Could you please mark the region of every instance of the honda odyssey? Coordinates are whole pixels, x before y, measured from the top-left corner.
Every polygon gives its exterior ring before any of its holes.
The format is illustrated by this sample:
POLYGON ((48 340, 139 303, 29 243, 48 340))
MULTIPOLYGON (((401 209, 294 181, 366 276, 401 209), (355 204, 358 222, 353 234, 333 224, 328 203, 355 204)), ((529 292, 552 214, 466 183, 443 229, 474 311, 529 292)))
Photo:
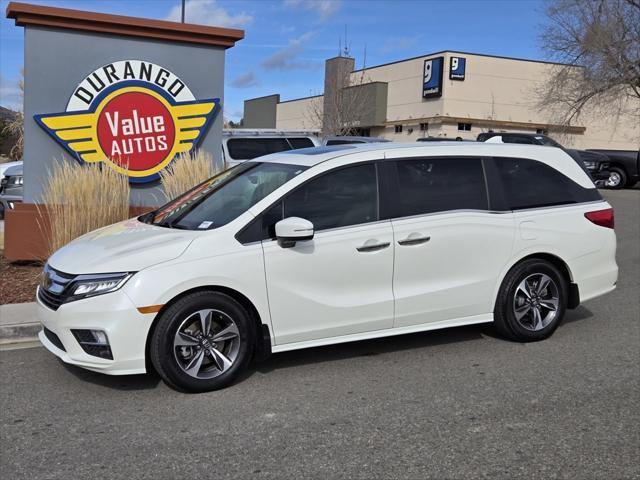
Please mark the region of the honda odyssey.
POLYGON ((155 369, 168 385, 184 391, 207 391, 230 385, 253 359, 277 352, 492 321, 502 336, 521 342, 542 340, 552 334, 569 308, 615 289, 617 273, 613 209, 601 196, 586 172, 563 149, 530 145, 433 142, 424 144, 375 144, 311 148, 278 153, 237 165, 146 215, 87 233, 56 252, 48 261, 37 293, 39 317, 44 327, 39 337, 44 346, 67 363, 109 374, 136 374, 155 369))

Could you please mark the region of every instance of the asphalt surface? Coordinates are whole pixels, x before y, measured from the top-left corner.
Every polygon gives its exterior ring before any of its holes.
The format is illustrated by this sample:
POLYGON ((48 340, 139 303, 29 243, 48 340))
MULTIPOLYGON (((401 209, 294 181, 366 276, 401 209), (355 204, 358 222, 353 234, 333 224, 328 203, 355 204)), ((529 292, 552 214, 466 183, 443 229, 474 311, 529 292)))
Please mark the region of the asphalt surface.
POLYGON ((522 345, 497 338, 488 326, 466 327, 280 354, 255 368, 240 382, 227 390, 199 395, 175 393, 153 376, 109 377, 64 365, 40 347, 0 353, 0 473, 5 479, 152 478, 323 478, 581 478, 616 479, 640 477, 640 190, 628 191, 604 192, 616 210, 620 275, 617 291, 572 310, 553 337, 543 342, 522 345))

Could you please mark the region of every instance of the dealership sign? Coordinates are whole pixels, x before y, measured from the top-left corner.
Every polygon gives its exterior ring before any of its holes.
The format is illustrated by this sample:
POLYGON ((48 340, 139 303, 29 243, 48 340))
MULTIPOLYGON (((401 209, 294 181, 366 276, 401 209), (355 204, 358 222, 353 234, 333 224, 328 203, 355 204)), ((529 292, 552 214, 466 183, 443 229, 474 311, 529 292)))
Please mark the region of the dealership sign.
POLYGON ((452 80, 458 80, 463 81, 465 78, 466 62, 466 58, 462 57, 450 57, 450 69, 449 78, 452 80))
POLYGON ((444 57, 438 57, 433 59, 425 60, 424 64, 423 87, 423 98, 439 97, 442 95, 443 65, 444 57))
POLYGON ((35 121, 81 163, 91 163, 104 162, 122 174, 127 175, 132 183, 143 183, 160 179, 160 173, 178 154, 192 150, 199 144, 219 109, 220 99, 197 100, 184 82, 170 71, 156 64, 139 60, 123 60, 106 65, 94 71, 79 84, 70 97, 65 112, 35 115, 35 121))

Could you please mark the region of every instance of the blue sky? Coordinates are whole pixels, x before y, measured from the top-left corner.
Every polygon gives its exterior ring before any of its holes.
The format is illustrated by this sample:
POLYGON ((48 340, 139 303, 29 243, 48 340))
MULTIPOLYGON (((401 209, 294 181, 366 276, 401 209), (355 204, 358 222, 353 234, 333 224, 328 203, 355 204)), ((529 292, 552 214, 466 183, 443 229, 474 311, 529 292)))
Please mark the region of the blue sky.
MULTIPOLYGON (((358 68, 362 66, 366 47, 366 65, 371 66, 447 49, 542 60, 547 59, 538 47, 538 34, 544 21, 542 0, 236 0, 187 0, 187 22, 245 29, 245 38, 227 52, 224 107, 225 119, 240 120, 244 99, 280 92, 282 100, 322 93, 324 60, 337 55, 340 40, 344 48, 345 24, 348 31, 348 46, 358 68)), ((32 0, 31 3, 150 18, 179 20, 179 0, 32 0)), ((12 108, 21 108, 16 85, 23 62, 23 29, 14 25, 12 20, 4 18, 0 22, 0 105, 12 108)), ((3 16, 8 2, 0 0, 3 16)))

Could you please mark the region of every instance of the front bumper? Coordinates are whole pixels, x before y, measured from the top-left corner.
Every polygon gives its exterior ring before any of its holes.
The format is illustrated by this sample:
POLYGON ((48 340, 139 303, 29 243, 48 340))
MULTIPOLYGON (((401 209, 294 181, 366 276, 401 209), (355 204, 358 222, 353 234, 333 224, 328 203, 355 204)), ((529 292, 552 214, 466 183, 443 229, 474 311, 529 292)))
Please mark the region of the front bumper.
POLYGON ((39 340, 47 349, 67 363, 105 374, 118 375, 146 373, 145 349, 148 332, 156 314, 140 314, 125 292, 120 291, 63 304, 55 311, 47 307, 38 299, 37 304, 37 315, 42 325, 56 335, 64 347, 64 352, 48 339, 43 330, 39 335, 39 340), (113 361, 87 354, 82 348, 71 331, 73 329, 103 330, 107 335, 113 356, 113 361))

